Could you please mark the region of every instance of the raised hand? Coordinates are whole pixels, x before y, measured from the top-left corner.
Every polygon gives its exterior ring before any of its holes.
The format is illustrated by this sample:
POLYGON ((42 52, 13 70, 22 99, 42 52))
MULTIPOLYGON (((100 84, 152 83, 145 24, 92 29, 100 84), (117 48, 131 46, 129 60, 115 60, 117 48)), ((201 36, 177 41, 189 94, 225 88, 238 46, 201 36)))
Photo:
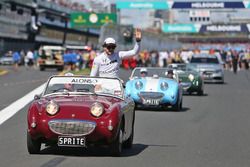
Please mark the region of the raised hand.
POLYGON ((137 28, 135 30, 135 37, 137 42, 140 42, 142 37, 141 29, 137 28))

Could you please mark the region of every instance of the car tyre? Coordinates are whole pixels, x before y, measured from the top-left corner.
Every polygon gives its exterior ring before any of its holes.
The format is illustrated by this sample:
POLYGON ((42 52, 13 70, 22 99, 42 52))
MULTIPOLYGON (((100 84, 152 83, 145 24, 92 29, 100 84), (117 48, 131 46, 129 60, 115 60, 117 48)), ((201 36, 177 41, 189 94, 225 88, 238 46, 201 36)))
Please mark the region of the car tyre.
POLYGON ((27 133, 27 144, 28 152, 31 154, 39 154, 40 152, 41 146, 41 142, 37 140, 33 140, 28 132, 27 133))
POLYGON ((180 111, 182 108, 182 101, 179 101, 179 96, 175 105, 173 105, 173 110, 176 111, 180 111))
POLYGON ((133 127, 131 134, 127 140, 123 143, 123 147, 127 149, 128 149, 132 148, 133 144, 134 133, 134 129, 133 127))
POLYGON ((133 120, 132 127, 132 131, 128 139, 123 143, 123 147, 127 149, 128 149, 132 148, 133 144, 134 134, 134 128, 135 116, 135 112, 134 110, 133 120))
POLYGON ((40 71, 44 71, 46 69, 42 66, 40 66, 40 71))
POLYGON ((200 90, 197 92, 199 96, 205 95, 204 94, 204 90, 200 90))
POLYGON ((63 71, 63 67, 59 67, 58 66, 57 71, 63 71))
POLYGON ((121 128, 120 128, 116 138, 115 140, 111 145, 111 154, 116 157, 117 157, 121 156, 122 148, 123 132, 121 128))

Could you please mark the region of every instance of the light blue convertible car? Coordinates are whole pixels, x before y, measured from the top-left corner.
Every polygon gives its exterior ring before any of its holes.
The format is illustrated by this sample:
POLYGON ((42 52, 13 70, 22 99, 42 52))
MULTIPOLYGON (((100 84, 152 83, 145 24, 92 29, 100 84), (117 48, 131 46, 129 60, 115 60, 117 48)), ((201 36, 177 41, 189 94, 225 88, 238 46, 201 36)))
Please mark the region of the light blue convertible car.
POLYGON ((178 80, 178 75, 173 73, 173 72, 166 68, 149 68, 151 67, 146 68, 142 67, 143 68, 135 68, 132 73, 130 79, 126 84, 126 88, 125 91, 126 95, 133 98, 136 105, 138 108, 139 106, 146 107, 152 106, 159 107, 163 107, 165 110, 170 105, 176 111, 180 111, 182 108, 182 89, 181 85, 178 80))

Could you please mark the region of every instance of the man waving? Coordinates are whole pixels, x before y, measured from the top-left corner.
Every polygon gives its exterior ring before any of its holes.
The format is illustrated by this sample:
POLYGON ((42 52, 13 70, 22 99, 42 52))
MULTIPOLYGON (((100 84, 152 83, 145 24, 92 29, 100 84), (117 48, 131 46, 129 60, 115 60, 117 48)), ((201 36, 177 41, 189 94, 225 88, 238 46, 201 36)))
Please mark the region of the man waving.
POLYGON ((120 66, 122 59, 131 57, 137 54, 139 54, 138 53, 140 49, 140 42, 142 37, 140 29, 136 29, 135 34, 136 41, 135 45, 133 49, 128 51, 123 51, 115 52, 116 45, 116 41, 112 38, 106 38, 103 44, 103 47, 104 51, 98 56, 94 59, 93 65, 91 71, 90 76, 110 77, 114 78, 119 77, 118 74, 120 67, 120 66))

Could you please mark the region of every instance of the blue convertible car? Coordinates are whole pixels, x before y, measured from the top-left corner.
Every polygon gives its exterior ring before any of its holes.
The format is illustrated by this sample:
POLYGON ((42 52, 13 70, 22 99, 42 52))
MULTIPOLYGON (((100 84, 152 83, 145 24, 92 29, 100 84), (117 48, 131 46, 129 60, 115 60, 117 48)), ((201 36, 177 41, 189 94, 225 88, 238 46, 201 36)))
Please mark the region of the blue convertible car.
POLYGON ((153 106, 166 108, 171 105, 174 110, 179 111, 182 109, 182 89, 179 83, 178 79, 178 75, 173 73, 174 72, 166 68, 145 68, 135 68, 132 73, 130 79, 126 84, 126 95, 131 97, 134 99, 136 106, 145 106, 143 107, 153 106))

